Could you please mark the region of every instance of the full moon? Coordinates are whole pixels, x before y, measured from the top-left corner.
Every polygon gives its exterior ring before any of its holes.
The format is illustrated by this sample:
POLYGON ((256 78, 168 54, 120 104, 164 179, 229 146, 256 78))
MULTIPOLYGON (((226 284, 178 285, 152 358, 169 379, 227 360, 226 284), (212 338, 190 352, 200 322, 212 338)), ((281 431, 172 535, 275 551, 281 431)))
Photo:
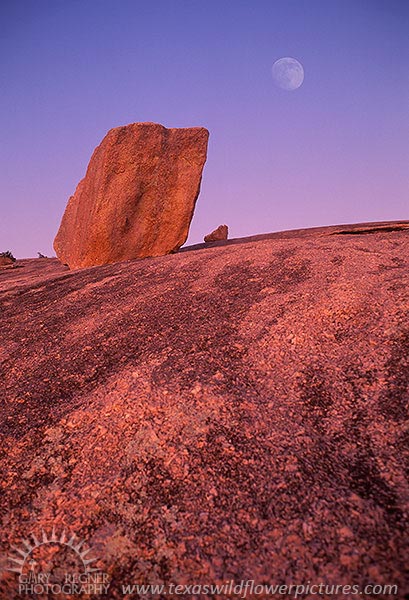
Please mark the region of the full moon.
POLYGON ((297 89, 302 85, 304 78, 304 69, 300 62, 293 58, 289 57, 284 57, 275 62, 272 67, 272 76, 274 81, 280 88, 291 91, 297 89))

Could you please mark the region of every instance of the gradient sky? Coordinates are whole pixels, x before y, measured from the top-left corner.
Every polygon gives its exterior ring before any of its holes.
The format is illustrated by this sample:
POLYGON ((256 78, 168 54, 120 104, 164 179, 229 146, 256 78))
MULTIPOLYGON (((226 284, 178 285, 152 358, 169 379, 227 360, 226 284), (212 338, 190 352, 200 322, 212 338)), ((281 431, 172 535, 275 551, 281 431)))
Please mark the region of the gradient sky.
POLYGON ((91 153, 110 128, 136 121, 155 121, 169 127, 204 126, 210 130, 209 153, 188 243, 196 243, 220 223, 228 223, 231 238, 286 229, 363 221, 409 219, 409 3, 405 0, 83 0, 0 0, 0 131, 0 251, 9 249, 18 257, 35 256, 37 251, 53 256, 52 243, 67 201, 85 172, 91 153), (305 81, 297 91, 284 91, 274 85, 271 74, 272 62, 283 56, 295 57, 304 65, 305 81))

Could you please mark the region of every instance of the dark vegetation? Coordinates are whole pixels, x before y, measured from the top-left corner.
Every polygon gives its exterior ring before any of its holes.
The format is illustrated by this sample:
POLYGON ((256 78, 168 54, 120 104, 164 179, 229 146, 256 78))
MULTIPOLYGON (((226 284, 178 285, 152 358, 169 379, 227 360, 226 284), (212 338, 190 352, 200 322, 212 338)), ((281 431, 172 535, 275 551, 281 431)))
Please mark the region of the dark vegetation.
POLYGON ((0 257, 8 258, 12 260, 14 262, 16 262, 16 258, 13 255, 11 251, 8 250, 4 252, 0 252, 0 257))

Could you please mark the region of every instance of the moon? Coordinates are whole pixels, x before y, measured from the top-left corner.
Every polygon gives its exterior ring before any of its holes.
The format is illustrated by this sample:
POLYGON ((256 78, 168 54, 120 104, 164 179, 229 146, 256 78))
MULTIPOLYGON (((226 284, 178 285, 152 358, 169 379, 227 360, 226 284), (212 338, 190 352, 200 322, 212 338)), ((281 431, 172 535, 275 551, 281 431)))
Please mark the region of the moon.
POLYGON ((272 67, 272 76, 276 85, 283 89, 290 91, 297 89, 302 85, 304 78, 304 70, 302 64, 294 58, 289 57, 285 57, 277 60, 272 67))

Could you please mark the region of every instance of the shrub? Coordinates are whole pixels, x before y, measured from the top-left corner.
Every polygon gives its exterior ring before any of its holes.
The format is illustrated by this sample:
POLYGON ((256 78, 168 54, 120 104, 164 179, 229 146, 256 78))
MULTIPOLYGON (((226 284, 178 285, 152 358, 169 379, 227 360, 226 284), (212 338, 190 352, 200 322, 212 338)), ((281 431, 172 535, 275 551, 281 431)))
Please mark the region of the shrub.
POLYGON ((4 252, 0 252, 0 256, 3 257, 11 259, 14 262, 16 262, 16 259, 11 252, 11 251, 8 250, 4 252))

